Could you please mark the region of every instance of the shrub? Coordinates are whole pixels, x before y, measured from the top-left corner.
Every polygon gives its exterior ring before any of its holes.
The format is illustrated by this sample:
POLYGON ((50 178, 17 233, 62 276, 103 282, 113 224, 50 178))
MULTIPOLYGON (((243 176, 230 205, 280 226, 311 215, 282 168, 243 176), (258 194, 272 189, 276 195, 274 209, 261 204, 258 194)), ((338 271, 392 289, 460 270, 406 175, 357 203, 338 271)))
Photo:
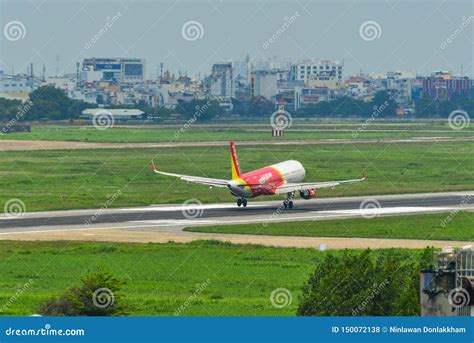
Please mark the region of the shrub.
POLYGON ((80 281, 79 285, 68 289, 57 298, 51 299, 41 304, 39 312, 43 315, 58 316, 110 316, 125 315, 127 312, 126 307, 122 304, 124 296, 120 293, 125 282, 114 276, 108 271, 101 269, 102 270, 85 275, 80 281))
POLYGON ((392 250, 374 252, 369 249, 361 253, 345 251, 342 255, 327 254, 323 261, 319 264, 303 289, 302 298, 297 311, 297 315, 308 316, 316 315, 323 316, 414 316, 419 314, 419 273, 421 268, 425 266, 430 254, 425 251, 419 263, 412 252, 392 250))

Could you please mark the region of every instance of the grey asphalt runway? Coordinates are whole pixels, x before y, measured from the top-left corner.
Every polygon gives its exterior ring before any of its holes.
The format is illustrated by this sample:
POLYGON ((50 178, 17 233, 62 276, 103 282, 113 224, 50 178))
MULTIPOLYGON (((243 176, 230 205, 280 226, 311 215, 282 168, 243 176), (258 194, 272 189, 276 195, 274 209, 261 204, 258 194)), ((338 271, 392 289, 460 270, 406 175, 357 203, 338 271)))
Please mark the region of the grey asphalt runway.
POLYGON ((309 220, 315 220, 380 215, 394 215, 452 211, 461 207, 465 210, 474 210, 474 191, 466 192, 433 193, 340 198, 326 198, 307 200, 296 198, 294 209, 288 210, 281 209, 281 201, 250 201, 247 208, 239 208, 233 203, 206 204, 176 205, 159 205, 133 208, 78 210, 25 213, 19 218, 9 218, 5 215, 0 216, 0 234, 12 232, 27 232, 37 230, 46 230, 87 229, 120 225, 125 227, 131 224, 152 228, 157 227, 176 227, 217 224, 231 224, 278 221, 309 220), (365 201, 375 205, 363 206, 365 201))
POLYGON ((474 211, 474 191, 462 192, 392 195, 368 197, 326 198, 308 200, 296 199, 293 210, 283 210, 281 201, 258 201, 250 202, 248 208, 239 208, 233 203, 181 205, 159 205, 133 208, 78 210, 25 213, 21 217, 15 218, 0 215, 0 240, 72 240, 145 243, 152 242, 158 243, 175 242, 185 243, 198 240, 219 240, 239 244, 255 244, 280 247, 339 249, 352 248, 357 249, 374 248, 410 248, 419 249, 429 246, 441 247, 448 246, 460 247, 470 243, 463 241, 446 241, 395 239, 274 236, 203 233, 182 231, 184 227, 199 226, 278 222, 285 221, 294 222, 297 229, 299 220, 320 220, 382 216, 391 216, 427 213, 446 212, 446 216, 459 210, 474 211))

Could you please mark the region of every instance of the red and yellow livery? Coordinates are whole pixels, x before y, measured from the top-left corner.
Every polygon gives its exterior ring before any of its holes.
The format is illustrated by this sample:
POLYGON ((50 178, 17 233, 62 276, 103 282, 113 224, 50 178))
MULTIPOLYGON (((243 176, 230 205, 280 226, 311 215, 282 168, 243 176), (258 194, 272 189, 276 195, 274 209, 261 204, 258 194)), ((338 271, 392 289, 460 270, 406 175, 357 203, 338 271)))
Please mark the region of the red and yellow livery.
POLYGON ((283 203, 285 208, 292 208, 294 195, 298 191, 302 199, 310 199, 314 197, 316 188, 334 187, 340 184, 363 181, 365 177, 350 180, 317 182, 302 183, 305 176, 305 170, 301 163, 295 160, 289 160, 255 170, 245 173, 241 173, 240 167, 234 142, 230 141, 232 180, 217 179, 177 174, 158 171, 152 160, 153 171, 159 174, 176 177, 189 182, 193 182, 210 186, 221 187, 227 187, 233 195, 238 197, 237 205, 247 207, 247 199, 263 195, 267 195, 286 194, 286 198, 283 203))

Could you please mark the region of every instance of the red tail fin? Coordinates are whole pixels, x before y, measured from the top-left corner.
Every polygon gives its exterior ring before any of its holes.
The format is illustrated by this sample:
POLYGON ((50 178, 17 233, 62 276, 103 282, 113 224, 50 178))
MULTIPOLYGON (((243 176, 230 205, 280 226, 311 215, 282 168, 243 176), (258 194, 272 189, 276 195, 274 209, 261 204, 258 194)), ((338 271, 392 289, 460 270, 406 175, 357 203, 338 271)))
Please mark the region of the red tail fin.
POLYGON ((240 177, 241 173, 240 166, 238 160, 237 154, 234 141, 230 141, 231 157, 232 178, 233 179, 240 177))

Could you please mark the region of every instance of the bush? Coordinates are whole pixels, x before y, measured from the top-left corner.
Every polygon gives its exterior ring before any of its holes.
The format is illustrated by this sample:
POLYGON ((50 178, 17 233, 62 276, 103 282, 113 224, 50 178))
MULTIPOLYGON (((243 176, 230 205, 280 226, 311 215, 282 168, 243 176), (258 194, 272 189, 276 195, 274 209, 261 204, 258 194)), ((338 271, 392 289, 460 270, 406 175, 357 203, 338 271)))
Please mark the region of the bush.
POLYGON ((48 300, 41 305, 39 311, 41 315, 56 316, 110 316, 125 315, 127 311, 123 304, 123 296, 120 291, 125 283, 124 281, 115 277, 109 272, 102 269, 98 271, 88 274, 81 279, 79 286, 69 288, 61 295, 57 298, 48 300))
POLYGON ((425 266, 430 255, 429 251, 425 252, 420 263, 414 258, 412 252, 392 250, 374 252, 369 249, 361 253, 357 253, 346 251, 341 255, 327 254, 324 261, 320 263, 304 288, 302 298, 296 314, 306 316, 316 315, 321 316, 412 316, 419 315, 419 271, 425 266))

